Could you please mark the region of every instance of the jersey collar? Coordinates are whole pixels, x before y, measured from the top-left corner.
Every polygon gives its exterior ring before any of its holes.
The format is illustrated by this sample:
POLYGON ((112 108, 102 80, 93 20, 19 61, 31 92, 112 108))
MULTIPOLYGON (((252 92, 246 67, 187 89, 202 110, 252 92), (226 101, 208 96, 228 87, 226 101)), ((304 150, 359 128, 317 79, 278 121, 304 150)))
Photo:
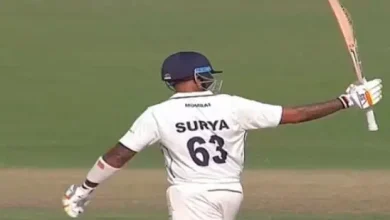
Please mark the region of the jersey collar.
POLYGON ((178 92, 174 94, 174 95, 169 98, 171 99, 178 99, 182 98, 197 97, 211 96, 214 95, 211 91, 202 91, 198 92, 178 92))

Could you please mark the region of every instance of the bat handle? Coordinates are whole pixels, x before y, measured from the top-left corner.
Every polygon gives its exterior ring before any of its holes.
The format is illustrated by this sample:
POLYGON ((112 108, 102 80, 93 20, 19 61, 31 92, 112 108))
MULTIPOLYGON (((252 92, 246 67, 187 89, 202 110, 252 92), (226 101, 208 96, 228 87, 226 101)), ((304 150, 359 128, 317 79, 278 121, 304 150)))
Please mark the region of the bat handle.
POLYGON ((378 130, 378 126, 375 118, 374 112, 372 108, 371 108, 366 111, 366 115, 368 124, 368 127, 369 131, 376 131, 378 130))
MULTIPOLYGON (((377 131, 379 129, 375 118, 374 112, 372 107, 370 108, 368 108, 367 112, 366 110, 366 115, 368 126, 368 130, 371 131, 377 131)), ((365 77, 364 76, 361 80, 362 83, 366 83, 367 81, 365 77)))

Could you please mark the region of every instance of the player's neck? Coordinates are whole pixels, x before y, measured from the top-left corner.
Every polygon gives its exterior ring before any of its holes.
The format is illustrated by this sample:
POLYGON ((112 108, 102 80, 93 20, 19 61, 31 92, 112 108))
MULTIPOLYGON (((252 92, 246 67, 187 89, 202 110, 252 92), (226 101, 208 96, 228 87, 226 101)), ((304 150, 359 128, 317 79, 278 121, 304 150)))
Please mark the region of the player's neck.
POLYGON ((182 82, 175 85, 175 89, 176 93, 185 93, 200 92, 205 91, 201 89, 192 81, 188 81, 186 82, 182 82))

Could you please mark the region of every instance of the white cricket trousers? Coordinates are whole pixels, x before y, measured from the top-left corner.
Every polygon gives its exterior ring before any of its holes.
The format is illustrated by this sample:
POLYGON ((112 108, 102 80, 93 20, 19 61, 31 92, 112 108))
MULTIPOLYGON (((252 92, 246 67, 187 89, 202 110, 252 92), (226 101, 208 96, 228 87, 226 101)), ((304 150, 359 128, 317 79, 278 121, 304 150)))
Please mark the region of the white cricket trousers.
POLYGON ((167 201, 170 218, 172 220, 234 220, 236 217, 243 199, 243 192, 241 184, 237 183, 233 184, 194 184, 172 185, 167 190, 167 201))

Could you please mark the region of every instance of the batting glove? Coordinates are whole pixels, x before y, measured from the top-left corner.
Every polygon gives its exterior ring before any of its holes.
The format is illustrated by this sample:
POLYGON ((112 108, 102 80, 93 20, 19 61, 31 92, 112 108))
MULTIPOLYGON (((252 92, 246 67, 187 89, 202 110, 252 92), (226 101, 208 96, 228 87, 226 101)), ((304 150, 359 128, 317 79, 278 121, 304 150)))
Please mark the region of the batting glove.
POLYGON ((382 98, 382 80, 380 79, 373 79, 375 80, 367 81, 360 85, 351 84, 346 90, 346 94, 341 95, 339 98, 343 104, 345 109, 353 106, 357 106, 361 109, 365 109, 373 106, 377 104, 382 98))
POLYGON ((71 185, 63 197, 62 200, 63 207, 68 216, 72 218, 76 218, 81 214, 84 212, 85 208, 89 203, 91 196, 92 190, 85 189, 81 187, 75 185, 71 185))

